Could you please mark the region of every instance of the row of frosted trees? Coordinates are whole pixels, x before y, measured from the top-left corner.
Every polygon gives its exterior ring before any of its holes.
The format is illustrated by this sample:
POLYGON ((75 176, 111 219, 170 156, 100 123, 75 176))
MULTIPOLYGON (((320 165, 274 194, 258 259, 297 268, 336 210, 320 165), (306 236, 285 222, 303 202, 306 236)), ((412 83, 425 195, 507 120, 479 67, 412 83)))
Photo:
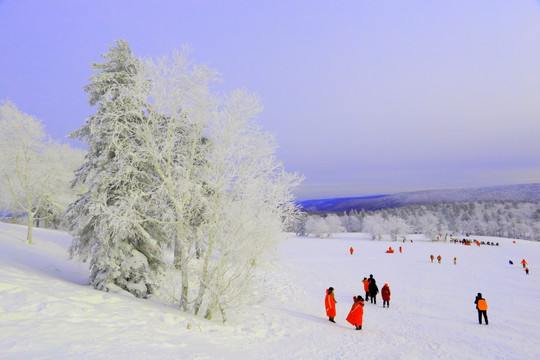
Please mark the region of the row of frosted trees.
POLYGON ((226 311, 251 299, 249 289, 258 268, 264 263, 266 254, 283 237, 283 228, 298 215, 291 191, 303 180, 298 174, 287 173, 275 156, 276 145, 273 137, 257 126, 256 117, 261 110, 257 97, 240 89, 223 95, 212 91, 210 86, 220 80, 216 70, 192 62, 186 51, 157 59, 135 57, 126 41, 120 40, 103 55, 105 62, 93 64, 94 74, 85 88, 90 104, 97 109, 71 137, 81 140, 89 147, 85 157, 78 162, 71 188, 75 195, 63 215, 73 238, 70 255, 89 263, 91 284, 97 289, 108 291, 120 288, 142 298, 154 296, 175 302, 181 309, 212 319, 217 313, 226 322, 226 311))
POLYGON ((43 226, 53 228, 62 228, 64 224, 64 212, 69 203, 75 199, 76 191, 70 187, 74 171, 82 162, 84 155, 84 151, 55 141, 47 135, 40 120, 19 110, 15 104, 9 101, 5 101, 0 104, 0 217, 15 222, 23 222, 28 226, 27 237, 27 242, 32 243, 34 226, 43 226))
POLYGON ((480 201, 476 202, 445 202, 389 208, 375 211, 353 211, 339 215, 333 214, 304 214, 302 219, 297 225, 297 233, 306 236, 330 236, 334 233, 341 232, 367 232, 375 239, 381 239, 387 237, 394 241, 411 233, 424 233, 429 240, 447 240, 450 234, 457 236, 478 235, 504 237, 529 240, 540 241, 540 202, 495 201, 480 201))

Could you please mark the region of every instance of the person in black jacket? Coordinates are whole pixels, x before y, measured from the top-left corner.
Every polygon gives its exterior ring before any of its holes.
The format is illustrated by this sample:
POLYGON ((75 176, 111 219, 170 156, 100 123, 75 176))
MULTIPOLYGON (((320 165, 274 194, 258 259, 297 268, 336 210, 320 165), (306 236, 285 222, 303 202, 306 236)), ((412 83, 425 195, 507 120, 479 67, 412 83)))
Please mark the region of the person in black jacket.
POLYGON ((488 326, 487 307, 488 309, 487 302, 483 298, 481 293, 478 293, 475 299, 476 308, 478 312, 478 318, 479 324, 482 324, 482 317, 484 318, 486 326, 487 324, 488 326))
POLYGON ((377 295, 379 291, 378 287, 374 278, 371 278, 371 280, 369 284, 369 291, 370 295, 371 303, 376 304, 376 295, 377 295))

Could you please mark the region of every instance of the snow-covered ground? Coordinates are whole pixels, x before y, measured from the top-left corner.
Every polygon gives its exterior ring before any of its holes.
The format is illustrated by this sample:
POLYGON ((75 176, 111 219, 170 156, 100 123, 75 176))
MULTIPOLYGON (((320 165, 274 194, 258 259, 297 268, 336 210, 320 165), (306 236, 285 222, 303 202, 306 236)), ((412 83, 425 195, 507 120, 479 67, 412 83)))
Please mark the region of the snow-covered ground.
POLYGON ((457 244, 425 242, 415 235, 413 243, 372 241, 364 234, 342 234, 330 239, 298 238, 292 235, 279 248, 279 252, 261 276, 261 287, 254 296, 261 299, 258 304, 230 312, 228 324, 205 320, 149 300, 142 300, 125 293, 108 293, 97 291, 87 285, 88 266, 66 259, 71 237, 63 232, 35 229, 33 246, 25 243, 26 227, 0 223, 0 359, 360 359, 540 359, 540 311, 540 243, 485 237, 477 240, 500 242, 500 246, 465 246, 457 244), (390 309, 383 308, 380 294, 376 305, 365 303, 363 330, 357 332, 345 319, 352 304, 352 295, 364 294, 361 280, 372 273, 380 288, 387 282, 392 292, 390 309), (337 301, 336 325, 328 321, 324 311, 325 288, 334 287, 337 301), (473 300, 480 291, 488 302, 489 326, 479 325, 473 300), (531 273, 527 276, 519 263, 524 258, 529 262, 531 273), (429 262, 429 254, 442 255, 442 264, 429 262), (396 249, 401 245, 404 253, 385 254, 388 245, 396 249), (351 245, 355 250, 353 256, 348 252, 351 245), (453 264, 453 256, 457 256, 457 265, 453 264))

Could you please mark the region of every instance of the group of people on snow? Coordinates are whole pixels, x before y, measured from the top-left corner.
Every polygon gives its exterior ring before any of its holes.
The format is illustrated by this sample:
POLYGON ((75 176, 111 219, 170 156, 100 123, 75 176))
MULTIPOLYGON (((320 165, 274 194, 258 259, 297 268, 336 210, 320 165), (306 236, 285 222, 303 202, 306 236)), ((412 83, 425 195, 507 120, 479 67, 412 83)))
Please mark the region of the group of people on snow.
POLYGON ((529 270, 527 261, 524 259, 522 259, 521 263, 526 274, 527 275, 529 274, 529 270))
MULTIPOLYGON (((363 281, 366 292, 366 300, 361 295, 353 296, 353 304, 346 319, 351 325, 355 326, 355 330, 362 330, 363 317, 365 301, 366 301, 370 298, 372 303, 376 304, 376 296, 379 292, 372 274, 369 279, 365 277, 363 281)), ((333 287, 329 287, 326 291, 325 304, 326 312, 330 322, 335 323, 335 317, 337 313, 336 308, 336 302, 333 287)), ((487 312, 488 306, 486 300, 483 298, 481 293, 478 293, 474 301, 478 314, 478 318, 479 324, 482 324, 482 319, 484 319, 485 324, 488 325, 488 319, 487 312)), ((387 283, 385 284, 381 290, 381 294, 383 299, 383 308, 388 307, 389 309, 389 304, 391 292, 387 283)))
MULTIPOLYGON (((369 278, 365 277, 362 281, 365 293, 365 300, 361 295, 353 296, 353 304, 346 319, 350 323, 354 326, 356 330, 361 330, 362 326, 364 309, 365 302, 369 301, 373 304, 376 304, 377 296, 379 289, 372 273, 369 278)), ((336 309, 336 302, 333 287, 329 287, 326 291, 325 304, 326 312, 330 322, 335 323, 336 309)), ((482 318, 487 326, 488 325, 487 304, 481 293, 478 293, 474 301, 478 315, 478 322, 482 325, 482 318)), ((386 282, 381 290, 381 294, 383 301, 383 308, 389 308, 389 305, 391 292, 386 282)), ((524 258, 521 263, 527 275, 529 274, 528 264, 524 258)), ((473 241, 464 239, 458 243, 469 244, 473 241)), ((486 245, 499 246, 499 243, 488 242, 486 245)), ((439 254, 436 258, 439 264, 443 258, 439 254)), ((431 253, 430 258, 433 264, 435 257, 431 253)), ((475 243, 484 245, 485 243, 474 240, 475 243)), ((386 252, 393 253, 391 246, 386 252)), ((353 256, 354 250, 351 246, 350 253, 353 256)), ((457 264, 457 258, 453 257, 454 264, 457 264)), ((512 266, 513 263, 510 259, 509 262, 512 266)), ((451 241, 458 242, 457 240, 451 239, 451 241)), ((401 246, 398 251, 402 252, 401 246)))
MULTIPOLYGON (((353 304, 346 320, 354 326, 356 330, 362 330, 362 323, 365 301, 371 300, 371 303, 376 304, 376 298, 379 290, 375 279, 371 273, 368 279, 366 276, 362 282, 363 282, 365 294, 365 300, 361 295, 353 296, 353 304)), ((326 312, 330 322, 335 323, 336 309, 336 305, 337 301, 335 299, 333 287, 329 287, 326 291, 325 304, 326 312)), ((383 308, 388 307, 389 309, 389 304, 391 292, 387 283, 382 287, 381 292, 383 303, 383 308)))
MULTIPOLYGON (((378 292, 379 294, 379 289, 374 278, 372 274, 370 274, 369 278, 364 277, 362 282, 364 286, 366 301, 370 300, 372 304, 376 304, 376 299, 378 292)), ((390 290, 388 284, 384 284, 383 288, 381 289, 381 293, 383 300, 383 307, 389 306, 390 296, 390 290)))
MULTIPOLYGON (((519 263, 521 263, 526 274, 527 275, 529 275, 529 271, 528 264, 525 259, 521 259, 523 260, 519 263)), ((509 264, 512 265, 513 265, 513 261, 511 260, 509 260, 509 264)))
MULTIPOLYGON (((441 263, 442 258, 441 255, 438 255, 437 258, 438 263, 441 263)), ((430 257, 431 262, 433 263, 434 259, 435 259, 433 254, 431 254, 430 257)), ((454 257, 453 260, 453 261, 456 266, 457 262, 457 257, 454 257)))

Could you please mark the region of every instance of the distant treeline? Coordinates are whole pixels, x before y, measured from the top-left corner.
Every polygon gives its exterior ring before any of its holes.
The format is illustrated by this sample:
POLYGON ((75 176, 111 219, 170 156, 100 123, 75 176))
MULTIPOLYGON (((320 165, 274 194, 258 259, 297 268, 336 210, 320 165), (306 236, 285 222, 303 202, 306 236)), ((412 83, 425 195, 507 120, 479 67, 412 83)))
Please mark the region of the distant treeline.
POLYGON ((475 235, 504 237, 529 240, 540 241, 540 202, 502 201, 492 201, 462 202, 441 202, 418 205, 410 205, 373 211, 355 210, 343 214, 330 213, 304 214, 298 222, 295 230, 298 235, 305 236, 328 237, 337 232, 366 232, 371 234, 374 239, 381 239, 385 237, 395 240, 412 233, 418 234, 422 233, 432 240, 443 240, 448 239, 450 235, 457 236, 475 235))

